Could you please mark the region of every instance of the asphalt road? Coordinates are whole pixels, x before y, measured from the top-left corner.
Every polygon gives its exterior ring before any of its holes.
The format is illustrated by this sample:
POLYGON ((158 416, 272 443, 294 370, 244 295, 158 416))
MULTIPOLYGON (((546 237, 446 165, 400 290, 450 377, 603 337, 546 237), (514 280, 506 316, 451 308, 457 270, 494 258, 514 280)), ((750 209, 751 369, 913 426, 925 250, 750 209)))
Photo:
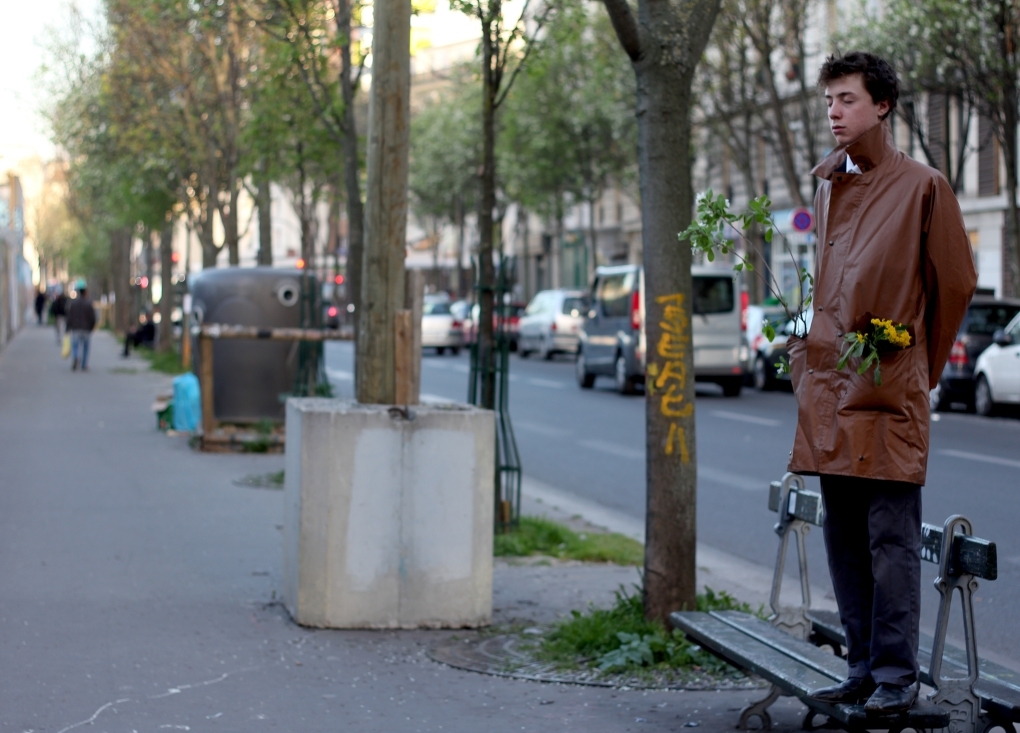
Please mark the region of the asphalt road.
MULTIPOLYGON (((511 412, 525 475, 638 518, 644 518, 645 498, 644 397, 624 397, 613 391, 610 379, 599 379, 592 391, 581 391, 574 380, 572 359, 562 357, 551 362, 511 357, 511 412)), ((982 582, 975 599, 979 649, 984 656, 1020 666, 1020 625, 1014 620, 1020 594, 1020 420, 944 413, 932 424, 928 484, 923 493, 923 521, 940 525, 954 512, 970 517, 977 535, 998 543, 999 580, 982 582)), ((739 398, 724 398, 714 385, 699 385, 697 407, 698 507, 698 540, 754 562, 771 566, 775 556, 774 516, 767 511, 768 483, 784 474, 796 424, 796 402, 789 392, 761 393, 746 388, 739 398)), ((422 394, 463 401, 467 393, 468 356, 464 353, 457 357, 427 352, 423 359, 422 394)), ((339 397, 352 396, 352 346, 348 343, 328 343, 327 369, 339 397)), ((830 587, 820 531, 808 537, 811 580, 820 587, 830 587)), ((934 626, 937 595, 931 588, 935 567, 924 563, 923 625, 934 626)), ((949 630, 952 636, 963 638, 958 611, 949 630)), ((809 479, 809 488, 817 488, 817 480, 809 479)))

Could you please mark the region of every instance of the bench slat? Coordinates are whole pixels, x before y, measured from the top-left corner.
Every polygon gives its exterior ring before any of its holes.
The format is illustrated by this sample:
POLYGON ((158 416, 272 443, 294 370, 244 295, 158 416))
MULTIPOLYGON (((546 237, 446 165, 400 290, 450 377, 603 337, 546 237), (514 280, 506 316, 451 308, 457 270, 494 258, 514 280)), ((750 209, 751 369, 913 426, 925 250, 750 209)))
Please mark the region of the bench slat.
POLYGON ((812 691, 843 679, 846 665, 832 655, 822 654, 833 659, 841 669, 835 675, 818 671, 815 667, 830 668, 832 664, 815 653, 821 651, 809 643, 790 637, 773 639, 765 630, 770 629, 781 636, 788 636, 755 617, 737 612, 724 612, 709 614, 693 612, 677 612, 670 615, 671 622, 697 642, 719 656, 742 668, 747 669, 794 695, 811 708, 842 722, 852 731, 910 727, 915 729, 947 727, 950 714, 924 701, 904 714, 877 715, 866 713, 861 705, 828 705, 808 699, 812 691), (771 641, 786 651, 775 648, 771 641))
POLYGON ((742 631, 709 614, 693 612, 676 612, 669 616, 675 627, 682 630, 702 646, 728 661, 800 696, 809 694, 813 690, 833 684, 834 678, 796 661, 781 652, 753 639, 742 631))
POLYGON ((759 618, 737 611, 716 611, 708 614, 730 626, 809 667, 837 682, 845 678, 847 669, 845 661, 808 642, 798 639, 767 622, 759 618))
MULTIPOLYGON (((997 550, 994 542, 967 535, 956 535, 953 540, 949 568, 950 574, 956 576, 964 574, 970 574, 983 579, 994 581, 997 577, 997 550)), ((942 548, 943 529, 925 522, 922 526, 922 537, 921 558, 939 565, 942 548)))

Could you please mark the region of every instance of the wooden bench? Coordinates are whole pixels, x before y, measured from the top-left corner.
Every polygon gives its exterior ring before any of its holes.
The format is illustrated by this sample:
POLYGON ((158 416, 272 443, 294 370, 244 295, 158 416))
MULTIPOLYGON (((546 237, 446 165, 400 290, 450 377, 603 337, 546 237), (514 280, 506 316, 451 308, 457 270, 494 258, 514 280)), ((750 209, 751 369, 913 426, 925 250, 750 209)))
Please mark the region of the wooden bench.
POLYGON ((724 613, 703 614, 673 613, 673 623, 719 656, 753 671, 773 683, 768 695, 743 709, 738 726, 746 728, 751 719, 758 717, 766 729, 772 725, 767 709, 782 695, 795 695, 809 705, 803 728, 811 729, 815 715, 826 714, 848 728, 894 729, 945 726, 929 724, 937 713, 947 718, 952 731, 978 733, 997 726, 1013 733, 1012 722, 1020 722, 1020 674, 998 665, 978 659, 971 598, 979 578, 994 580, 998 574, 995 544, 972 536, 970 521, 955 515, 942 528, 923 524, 921 558, 941 566, 936 586, 941 596, 935 637, 922 634, 919 651, 920 681, 935 688, 935 693, 905 716, 866 717, 861 706, 825 706, 809 699, 810 691, 843 679, 847 673, 844 660, 820 649, 817 645, 831 645, 838 656, 845 641, 837 613, 811 609, 805 539, 812 526, 820 526, 823 514, 821 495, 806 490, 802 477, 788 473, 781 482, 772 482, 768 505, 780 518, 775 528, 780 537, 770 602, 772 608, 771 625, 744 614, 724 613), (779 600, 791 536, 796 541, 802 602, 799 606, 783 606, 779 600), (966 650, 946 645, 945 638, 954 591, 960 594, 965 633, 966 650), (762 626, 773 630, 765 635, 762 626))

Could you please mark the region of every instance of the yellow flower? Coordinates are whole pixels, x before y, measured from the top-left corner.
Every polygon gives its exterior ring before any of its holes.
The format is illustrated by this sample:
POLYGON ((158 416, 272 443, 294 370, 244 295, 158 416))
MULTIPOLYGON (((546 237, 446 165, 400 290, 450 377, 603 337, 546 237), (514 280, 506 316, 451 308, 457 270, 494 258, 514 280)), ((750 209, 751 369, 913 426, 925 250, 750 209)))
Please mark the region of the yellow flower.
POLYGON ((905 330, 901 331, 894 331, 894 333, 889 336, 889 341, 902 348, 905 348, 909 346, 911 342, 910 334, 905 330))
POLYGON ((856 337, 858 342, 864 342, 865 340, 865 336, 860 332, 855 332, 856 337))

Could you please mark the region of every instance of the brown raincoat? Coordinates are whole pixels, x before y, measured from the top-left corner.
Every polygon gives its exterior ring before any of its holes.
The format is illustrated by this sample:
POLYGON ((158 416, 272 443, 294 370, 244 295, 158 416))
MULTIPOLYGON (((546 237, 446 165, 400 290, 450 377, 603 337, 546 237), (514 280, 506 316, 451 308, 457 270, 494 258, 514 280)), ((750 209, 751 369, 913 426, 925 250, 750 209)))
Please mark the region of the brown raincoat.
POLYGON ((883 121, 848 146, 835 149, 812 172, 823 180, 815 196, 818 241, 813 320, 807 338, 791 338, 788 346, 792 379, 799 406, 798 425, 788 470, 803 474, 833 474, 925 484, 929 445, 929 392, 937 383, 977 283, 973 255, 955 195, 944 175, 894 149, 888 124, 883 121), (853 330, 866 314, 913 326, 916 344, 881 358, 882 386, 875 386, 873 370, 857 376, 855 363, 840 371, 836 367, 847 331, 853 330), (863 173, 843 173, 847 154, 863 173))

